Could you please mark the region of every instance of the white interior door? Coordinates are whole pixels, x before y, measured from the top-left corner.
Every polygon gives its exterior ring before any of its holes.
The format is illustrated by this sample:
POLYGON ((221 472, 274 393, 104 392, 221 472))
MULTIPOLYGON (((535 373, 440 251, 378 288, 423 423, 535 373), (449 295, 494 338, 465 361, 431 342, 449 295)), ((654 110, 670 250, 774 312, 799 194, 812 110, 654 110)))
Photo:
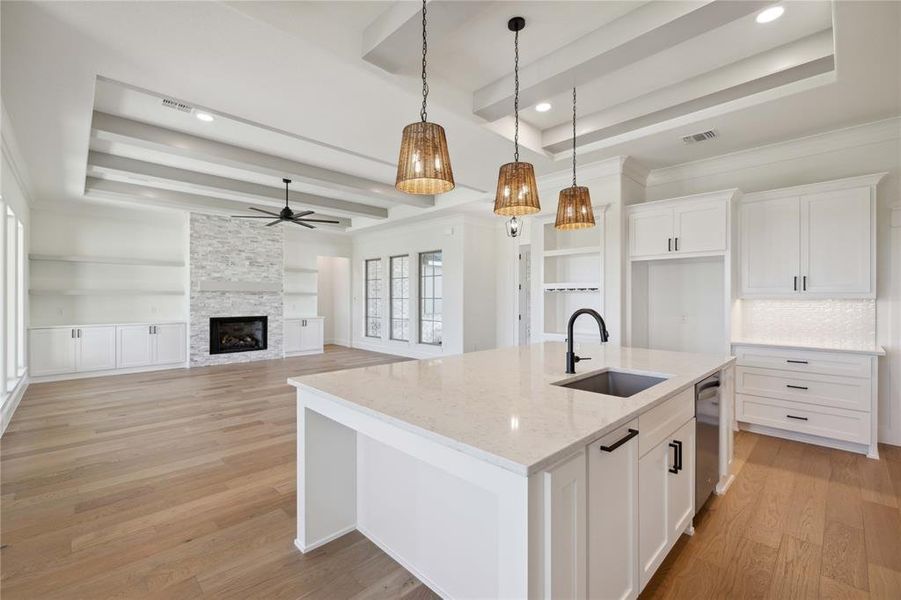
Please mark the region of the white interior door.
POLYGON ((154 325, 153 341, 154 351, 154 363, 159 364, 181 363, 185 361, 186 355, 186 326, 181 323, 172 323, 168 324, 154 325))
POLYGON ((674 212, 674 235, 673 250, 679 252, 713 252, 725 250, 727 239, 727 203, 720 201, 715 202, 690 203, 685 206, 676 206, 674 212))
POLYGON ((798 197, 785 197, 746 203, 741 208, 741 233, 742 295, 777 296, 796 296, 800 289, 800 201, 798 197))
POLYGON ((38 376, 74 372, 75 368, 76 347, 75 328, 31 329, 29 338, 30 358, 29 371, 31 376, 38 376))
POLYGON ((146 325, 118 326, 118 351, 117 364, 119 368, 127 368, 151 365, 153 361, 151 325, 146 325))
POLYGON ((115 369, 117 364, 116 349, 116 326, 91 326, 77 329, 77 354, 76 367, 78 371, 91 371, 115 369))
POLYGON ((655 256, 668 254, 672 249, 673 225, 674 213, 672 207, 652 210, 644 210, 633 212, 629 216, 630 256, 635 257, 655 256))
POLYGON ((801 197, 801 264, 802 290, 808 293, 871 294, 871 200, 869 187, 857 188, 806 195, 801 197))

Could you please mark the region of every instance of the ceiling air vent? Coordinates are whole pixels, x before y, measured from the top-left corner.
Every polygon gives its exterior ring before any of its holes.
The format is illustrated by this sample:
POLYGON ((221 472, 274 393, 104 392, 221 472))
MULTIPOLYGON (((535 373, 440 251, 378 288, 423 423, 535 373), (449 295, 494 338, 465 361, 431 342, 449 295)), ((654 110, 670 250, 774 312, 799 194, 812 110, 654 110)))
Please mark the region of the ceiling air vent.
POLYGON ((193 112, 193 107, 189 105, 183 103, 169 98, 162 98, 162 105, 168 108, 174 109, 182 112, 189 113, 193 112))
POLYGON ((710 130, 686 136, 682 138, 683 143, 688 144, 692 144, 706 141, 717 137, 717 133, 713 130, 710 130))

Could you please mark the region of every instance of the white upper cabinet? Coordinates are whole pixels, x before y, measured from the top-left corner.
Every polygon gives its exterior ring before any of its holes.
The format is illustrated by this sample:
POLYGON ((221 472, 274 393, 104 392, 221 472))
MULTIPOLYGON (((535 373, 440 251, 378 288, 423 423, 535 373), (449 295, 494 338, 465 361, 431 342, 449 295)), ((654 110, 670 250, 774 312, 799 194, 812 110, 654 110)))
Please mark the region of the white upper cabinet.
POLYGON ((745 196, 740 215, 741 288, 743 297, 871 298, 875 297, 875 222, 876 186, 884 173, 848 179, 757 193, 745 196))
POLYGON ((833 293, 868 294, 872 293, 871 270, 872 259, 871 255, 872 199, 869 187, 862 187, 853 189, 811 194, 801 197, 801 213, 802 217, 801 248, 802 282, 803 290, 810 293, 833 293))
POLYGON ((800 202, 798 197, 783 197, 747 203, 742 206, 740 215, 741 223, 742 286, 745 295, 776 295, 795 294, 799 290, 800 262, 799 245, 800 241, 800 202))
POLYGON ((681 258, 696 256, 720 255, 729 249, 729 227, 732 201, 738 194, 737 189, 627 206, 629 245, 629 257, 634 260, 681 258))

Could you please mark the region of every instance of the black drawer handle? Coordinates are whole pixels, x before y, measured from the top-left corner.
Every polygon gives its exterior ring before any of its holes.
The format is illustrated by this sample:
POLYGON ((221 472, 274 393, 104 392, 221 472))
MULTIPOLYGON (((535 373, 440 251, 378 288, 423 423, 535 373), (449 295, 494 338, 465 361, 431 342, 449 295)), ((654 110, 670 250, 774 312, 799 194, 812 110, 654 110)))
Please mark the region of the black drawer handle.
POLYGON ((674 458, 674 465, 667 470, 671 473, 677 474, 681 471, 683 467, 682 462, 682 442, 678 440, 674 440, 669 443, 669 447, 675 449, 674 458))
POLYGON ((786 359, 787 364, 788 363, 799 364, 809 364, 808 361, 804 360, 800 360, 786 359))
POLYGON ((803 417, 787 414, 786 417, 792 419, 804 421, 808 421, 808 417, 803 417))
POLYGON ((796 385, 786 384, 786 387, 789 388, 803 390, 808 390, 808 387, 804 386, 800 386, 796 385))
POLYGON ((612 452, 639 434, 639 430, 632 429, 630 428, 625 436, 613 444, 609 446, 600 446, 600 450, 606 452, 612 452))

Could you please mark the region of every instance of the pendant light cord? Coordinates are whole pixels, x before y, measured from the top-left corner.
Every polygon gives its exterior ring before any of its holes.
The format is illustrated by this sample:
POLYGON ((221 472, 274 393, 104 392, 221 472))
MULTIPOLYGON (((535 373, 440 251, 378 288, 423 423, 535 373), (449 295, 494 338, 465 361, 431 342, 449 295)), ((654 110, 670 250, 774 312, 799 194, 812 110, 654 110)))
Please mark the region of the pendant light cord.
POLYGON ((514 128, 514 162, 519 162, 518 134, 519 126, 518 108, 519 106, 519 78, 518 73, 519 51, 518 40, 519 30, 516 30, 514 40, 514 79, 515 83, 514 102, 515 130, 514 128))
POLYGON ((427 40, 426 29, 427 25, 426 12, 426 0, 423 0, 422 5, 422 86, 422 106, 420 114, 422 122, 427 122, 427 98, 429 90, 426 71, 427 63, 427 40))
POLYGON ((289 204, 289 182, 286 181, 285 183, 286 191, 286 208, 288 208, 289 204))
POLYGON ((573 91, 573 153, 572 157, 573 171, 572 186, 576 188, 576 89, 574 86, 573 91))

